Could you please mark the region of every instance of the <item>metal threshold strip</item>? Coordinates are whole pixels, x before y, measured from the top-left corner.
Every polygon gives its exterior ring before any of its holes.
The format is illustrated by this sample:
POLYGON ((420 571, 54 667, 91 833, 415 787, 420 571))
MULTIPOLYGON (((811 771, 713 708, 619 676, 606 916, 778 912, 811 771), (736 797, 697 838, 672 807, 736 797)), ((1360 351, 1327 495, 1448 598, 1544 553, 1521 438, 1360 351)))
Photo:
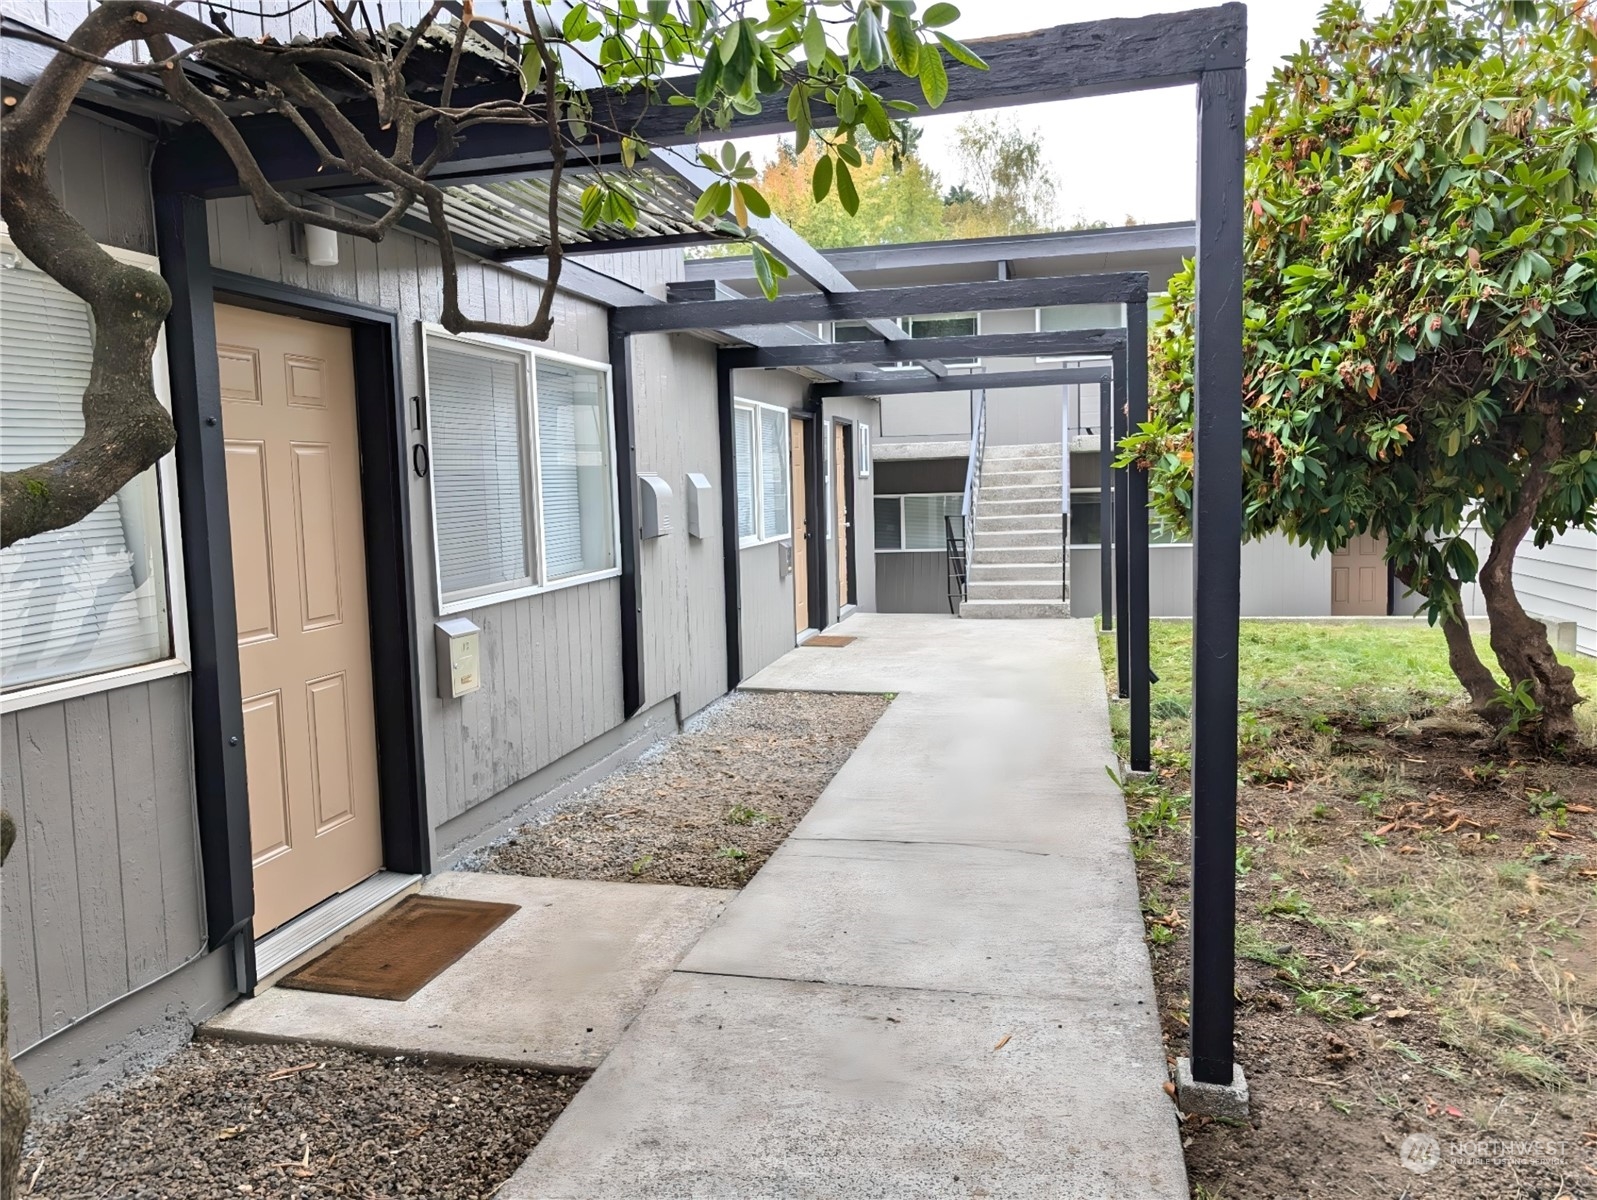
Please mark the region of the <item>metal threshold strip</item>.
POLYGON ((330 898, 258 940, 255 945, 257 977, 263 981, 387 901, 420 881, 420 875, 380 871, 355 886, 330 898))

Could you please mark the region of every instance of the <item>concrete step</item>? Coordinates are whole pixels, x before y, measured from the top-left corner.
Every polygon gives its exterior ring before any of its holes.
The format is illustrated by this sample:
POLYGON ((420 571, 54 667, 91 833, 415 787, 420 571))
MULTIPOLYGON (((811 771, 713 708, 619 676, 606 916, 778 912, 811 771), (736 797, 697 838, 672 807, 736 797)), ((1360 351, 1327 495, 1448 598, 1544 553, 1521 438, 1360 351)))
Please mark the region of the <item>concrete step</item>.
POLYGON ((981 518, 988 515, 1047 514, 1060 515, 1060 501, 1057 494, 1051 498, 1017 499, 990 499, 984 492, 978 499, 976 515, 979 530, 981 518))
POLYGON ((1051 547, 1055 549, 1062 549, 1060 530, 1056 528, 1050 531, 1002 531, 986 532, 978 522, 975 540, 975 545, 979 554, 983 549, 1051 547))
POLYGON ((977 542, 971 561, 971 567, 1044 562, 1057 565, 1063 562, 1063 547, 1056 536, 1051 545, 1035 543, 1010 546, 995 545, 991 539, 977 542))
POLYGON ((968 600, 960 605, 960 617, 968 619, 1034 619, 1065 618, 1070 615, 1068 603, 1061 601, 1037 600, 968 600))
POLYGON ((1004 531, 1012 532, 1031 531, 1052 531, 1057 537, 1061 529, 1061 519, 1058 513, 1042 514, 1022 513, 1010 515, 982 515, 978 525, 978 533, 1004 531))
POLYGON ((981 486, 984 491, 994 487, 1017 485, 1049 484, 1057 491, 1061 484, 1061 476, 1059 467, 1056 463, 1053 467, 1034 470, 984 469, 981 475, 981 486))
POLYGON ((1048 499, 1057 500, 1060 495, 1060 483, 1056 478, 1051 482, 1041 482, 993 485, 984 479, 979 492, 980 500, 1009 501, 1036 499, 1048 499))
POLYGON ((1011 445, 996 445, 989 443, 984 446, 983 454, 984 462, 990 460, 1001 460, 1032 459, 1050 457, 1057 459, 1062 455, 1062 443, 1042 443, 1011 445))
POLYGON ((1020 581, 980 582, 968 582, 967 595, 969 600, 1029 600, 1058 601, 1063 599, 1063 581, 1058 578, 1050 579, 1045 578, 1020 581))
POLYGON ((972 585, 980 582, 1054 580, 1062 585, 1062 558, 1052 562, 1035 561, 1011 562, 1007 563, 973 562, 968 567, 969 579, 972 585))

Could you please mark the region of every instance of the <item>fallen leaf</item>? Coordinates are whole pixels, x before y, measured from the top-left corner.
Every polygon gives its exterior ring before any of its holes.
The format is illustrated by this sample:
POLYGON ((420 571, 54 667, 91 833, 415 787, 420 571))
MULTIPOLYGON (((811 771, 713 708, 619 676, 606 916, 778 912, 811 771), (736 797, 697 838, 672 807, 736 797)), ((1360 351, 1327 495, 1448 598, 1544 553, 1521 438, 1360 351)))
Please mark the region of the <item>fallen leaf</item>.
POLYGON ((1388 1020, 1401 1020, 1411 1015, 1411 1011, 1403 1007, 1397 1007, 1386 1012, 1385 1015, 1388 1020))
POLYGON ((1162 1086, 1165 1093, 1173 1099, 1176 1097, 1176 1089, 1175 1085, 1172 1081, 1166 1080, 1162 1086))
POLYGON ((1588 814, 1594 811, 1593 807, 1585 804, 1567 804, 1564 809, 1568 812, 1583 814, 1588 814))
POLYGON ((996 1044, 993 1048, 995 1052, 1003 1048, 1011 1040, 1012 1034, 1005 1034, 996 1044))

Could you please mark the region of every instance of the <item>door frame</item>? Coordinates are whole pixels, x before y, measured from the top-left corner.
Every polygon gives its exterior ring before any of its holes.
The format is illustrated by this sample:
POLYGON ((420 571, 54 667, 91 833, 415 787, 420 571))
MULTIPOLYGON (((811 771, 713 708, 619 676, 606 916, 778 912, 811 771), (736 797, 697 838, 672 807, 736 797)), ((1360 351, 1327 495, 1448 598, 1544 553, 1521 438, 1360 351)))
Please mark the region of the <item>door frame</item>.
POLYGON ((833 416, 832 420, 833 428, 843 430, 843 462, 834 464, 834 470, 841 472, 841 479, 844 509, 843 513, 845 546, 839 550, 847 567, 847 596, 838 599, 838 620, 843 618, 843 609, 858 606, 857 542, 855 478, 857 447, 857 429, 855 419, 833 416))
POLYGON ((398 314, 281 283, 216 269, 210 263, 206 204, 198 197, 158 192, 155 204, 162 270, 174 296, 167 328, 190 613, 200 615, 191 622, 193 750, 208 949, 232 948, 237 988, 248 992, 256 983, 253 876, 237 644, 237 622, 216 355, 215 304, 224 303, 349 327, 354 361, 378 766, 380 820, 385 868, 423 874, 431 870, 430 830, 426 807, 408 483, 411 468, 406 404, 403 394, 398 314))
MULTIPOLYGON (((807 406, 789 410, 790 419, 804 422, 806 508, 806 523, 810 533, 806 549, 808 573, 808 603, 811 622, 809 627, 819 632, 826 627, 826 616, 830 611, 826 603, 830 574, 827 564, 825 529, 824 464, 821 459, 824 426, 819 406, 807 406), (823 530, 822 536, 817 536, 817 530, 823 530)), ((800 552, 794 534, 795 555, 800 552)))

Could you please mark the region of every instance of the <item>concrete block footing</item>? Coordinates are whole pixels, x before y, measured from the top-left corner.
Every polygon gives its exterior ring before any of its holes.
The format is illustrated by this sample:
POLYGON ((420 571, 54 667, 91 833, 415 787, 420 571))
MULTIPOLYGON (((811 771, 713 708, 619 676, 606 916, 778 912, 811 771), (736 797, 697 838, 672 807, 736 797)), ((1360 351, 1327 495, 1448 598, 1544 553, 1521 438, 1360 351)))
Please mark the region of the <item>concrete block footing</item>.
POLYGON ((1192 1075, 1190 1058, 1182 1057, 1177 1059, 1176 1072, 1177 1104, 1184 1114, 1244 1120, 1249 1116, 1249 1088, 1240 1064, 1233 1064, 1233 1076, 1230 1085, 1197 1082, 1192 1075))

